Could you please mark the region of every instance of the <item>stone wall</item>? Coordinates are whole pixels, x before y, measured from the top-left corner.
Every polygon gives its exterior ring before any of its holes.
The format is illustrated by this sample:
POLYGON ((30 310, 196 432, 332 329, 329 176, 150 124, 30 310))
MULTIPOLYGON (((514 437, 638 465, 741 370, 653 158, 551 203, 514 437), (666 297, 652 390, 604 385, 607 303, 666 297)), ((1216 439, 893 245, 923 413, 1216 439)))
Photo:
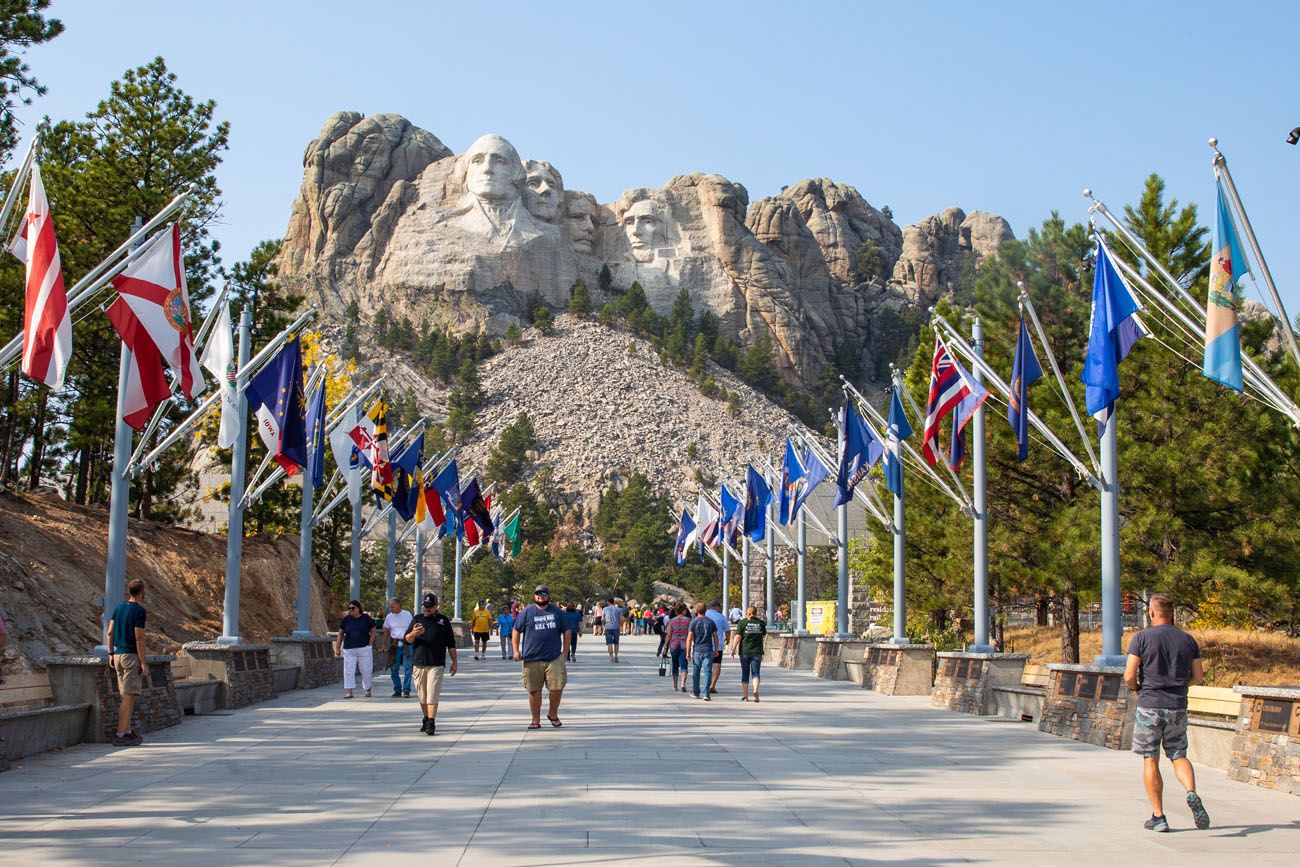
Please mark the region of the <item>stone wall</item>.
POLYGON ((1038 726, 1039 730, 1063 737, 1117 750, 1128 750, 1131 746, 1135 715, 1136 695, 1122 683, 1123 668, 1091 665, 1049 664, 1050 677, 1038 726))
POLYGON ((937 654, 938 666, 931 695, 933 706, 971 715, 988 715, 996 712, 992 689, 994 685, 1019 684, 1029 654, 945 652, 937 654))
POLYGON ((831 637, 817 639, 817 654, 813 670, 818 677, 831 680, 848 680, 849 676, 843 660, 862 660, 866 645, 865 641, 857 639, 842 640, 831 637))
POLYGON ((305 637, 271 637, 273 663, 281 665, 293 665, 299 668, 296 689, 311 689, 339 682, 342 676, 341 666, 333 654, 332 641, 328 636, 305 637))
POLYGON ((276 697, 274 678, 270 658, 271 644, 226 644, 215 642, 191 642, 184 645, 182 652, 191 659, 191 677, 200 680, 212 677, 225 684, 226 691, 225 706, 229 708, 239 708, 276 697))
MULTIPOLYGON (((108 742, 114 737, 121 700, 116 677, 105 660, 94 656, 61 656, 43 658, 50 680, 54 703, 58 705, 90 704, 91 712, 88 719, 85 740, 93 742, 108 742)), ((152 655, 147 658, 150 672, 150 684, 142 684, 142 691, 133 708, 132 727, 136 732, 147 733, 179 724, 183 715, 176 697, 171 665, 175 657, 168 655, 152 655)))
POLYGON ((1231 747, 1228 775, 1233 780, 1300 796, 1300 688, 1264 688, 1239 686, 1234 689, 1244 696, 1231 747))

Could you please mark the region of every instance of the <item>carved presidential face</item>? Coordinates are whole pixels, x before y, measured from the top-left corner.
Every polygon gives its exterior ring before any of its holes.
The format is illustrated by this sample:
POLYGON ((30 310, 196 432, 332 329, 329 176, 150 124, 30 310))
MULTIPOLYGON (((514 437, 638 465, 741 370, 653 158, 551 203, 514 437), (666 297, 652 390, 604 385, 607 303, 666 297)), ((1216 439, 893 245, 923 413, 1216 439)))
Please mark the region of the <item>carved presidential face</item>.
POLYGON ((586 256, 592 254, 596 233, 596 203, 593 197, 573 191, 566 191, 565 196, 566 209, 565 225, 573 250, 586 256))
POLYGON ((526 206, 533 215, 547 222, 554 222, 564 200, 563 182, 559 172, 547 161, 529 160, 524 163, 525 173, 525 184, 524 193, 526 206))
POLYGON ((622 219, 622 227, 630 245, 634 259, 639 262, 647 262, 653 259, 656 247, 663 236, 662 219, 655 205, 647 199, 632 204, 624 213, 622 219))
POLYGON ((471 194, 483 201, 495 203, 510 201, 519 197, 523 171, 517 152, 509 142, 496 135, 484 135, 474 142, 463 156, 466 187, 471 194))

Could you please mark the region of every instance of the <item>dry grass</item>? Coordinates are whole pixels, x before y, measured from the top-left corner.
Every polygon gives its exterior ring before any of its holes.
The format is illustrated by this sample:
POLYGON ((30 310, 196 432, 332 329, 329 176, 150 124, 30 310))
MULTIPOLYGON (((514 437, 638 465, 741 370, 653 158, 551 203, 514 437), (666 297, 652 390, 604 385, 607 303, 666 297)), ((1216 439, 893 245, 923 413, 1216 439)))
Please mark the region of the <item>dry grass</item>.
MULTIPOLYGON (((1190 631, 1199 644, 1206 663, 1207 685, 1225 687, 1246 683, 1254 685, 1300 685, 1300 639, 1272 632, 1231 629, 1198 629, 1190 631)), ((1007 651, 1031 654, 1030 664, 1042 664, 1061 661, 1059 630, 1055 627, 1019 627, 1006 630, 1007 651)), ((1087 631, 1080 634, 1080 655, 1082 660, 1089 661, 1101 652, 1101 631, 1087 631)), ((1122 645, 1126 648, 1131 632, 1125 632, 1122 645)))

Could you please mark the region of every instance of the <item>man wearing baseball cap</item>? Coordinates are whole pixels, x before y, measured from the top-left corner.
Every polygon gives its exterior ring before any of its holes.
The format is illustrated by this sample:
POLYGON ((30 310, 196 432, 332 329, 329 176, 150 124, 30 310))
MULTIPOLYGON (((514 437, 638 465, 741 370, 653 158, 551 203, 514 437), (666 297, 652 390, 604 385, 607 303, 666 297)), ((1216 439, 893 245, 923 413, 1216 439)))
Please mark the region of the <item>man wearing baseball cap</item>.
POLYGON ((425 593, 422 612, 414 617, 404 640, 412 647, 413 663, 412 678, 424 717, 421 732, 431 736, 435 734, 435 721, 447 654, 451 655, 451 665, 447 676, 454 676, 457 671, 457 656, 455 634, 450 622, 439 610, 439 601, 434 593, 425 593))
POLYGON ((541 691, 544 684, 548 692, 548 718, 553 728, 562 726, 558 712, 563 690, 567 682, 565 662, 570 639, 565 620, 558 607, 550 604, 549 588, 545 585, 535 587, 533 602, 518 615, 512 637, 514 658, 522 662, 522 677, 524 686, 529 695, 531 718, 529 729, 540 729, 541 691))

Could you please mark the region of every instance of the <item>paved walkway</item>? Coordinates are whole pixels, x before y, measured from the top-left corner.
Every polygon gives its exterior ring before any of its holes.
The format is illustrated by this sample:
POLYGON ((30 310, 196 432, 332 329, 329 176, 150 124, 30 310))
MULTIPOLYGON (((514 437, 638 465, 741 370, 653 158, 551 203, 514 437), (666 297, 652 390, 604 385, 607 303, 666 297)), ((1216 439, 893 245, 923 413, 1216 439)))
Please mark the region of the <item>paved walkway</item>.
POLYGON ((672 692, 657 673, 650 638, 625 639, 625 662, 609 665, 597 640, 583 638, 558 730, 524 731, 528 714, 515 663, 466 657, 461 674, 447 682, 437 737, 422 736, 415 701, 390 699, 387 679, 376 681, 376 698, 342 701, 339 688, 294 693, 250 709, 193 718, 131 750, 88 745, 29 759, 0 778, 0 864, 319 865, 473 865, 657 862, 665 864, 1062 864, 1295 865, 1300 847, 1300 799, 1230 782, 1220 770, 1200 769, 1200 787, 1216 826, 1198 833, 1177 797, 1169 808, 1175 832, 1158 836, 1141 828, 1147 812, 1137 758, 1038 733, 1029 725, 969 718, 931 709, 925 699, 882 697, 849 684, 821 682, 808 673, 766 668, 763 704, 741 704, 734 661, 723 669, 723 692, 709 704, 672 692))

